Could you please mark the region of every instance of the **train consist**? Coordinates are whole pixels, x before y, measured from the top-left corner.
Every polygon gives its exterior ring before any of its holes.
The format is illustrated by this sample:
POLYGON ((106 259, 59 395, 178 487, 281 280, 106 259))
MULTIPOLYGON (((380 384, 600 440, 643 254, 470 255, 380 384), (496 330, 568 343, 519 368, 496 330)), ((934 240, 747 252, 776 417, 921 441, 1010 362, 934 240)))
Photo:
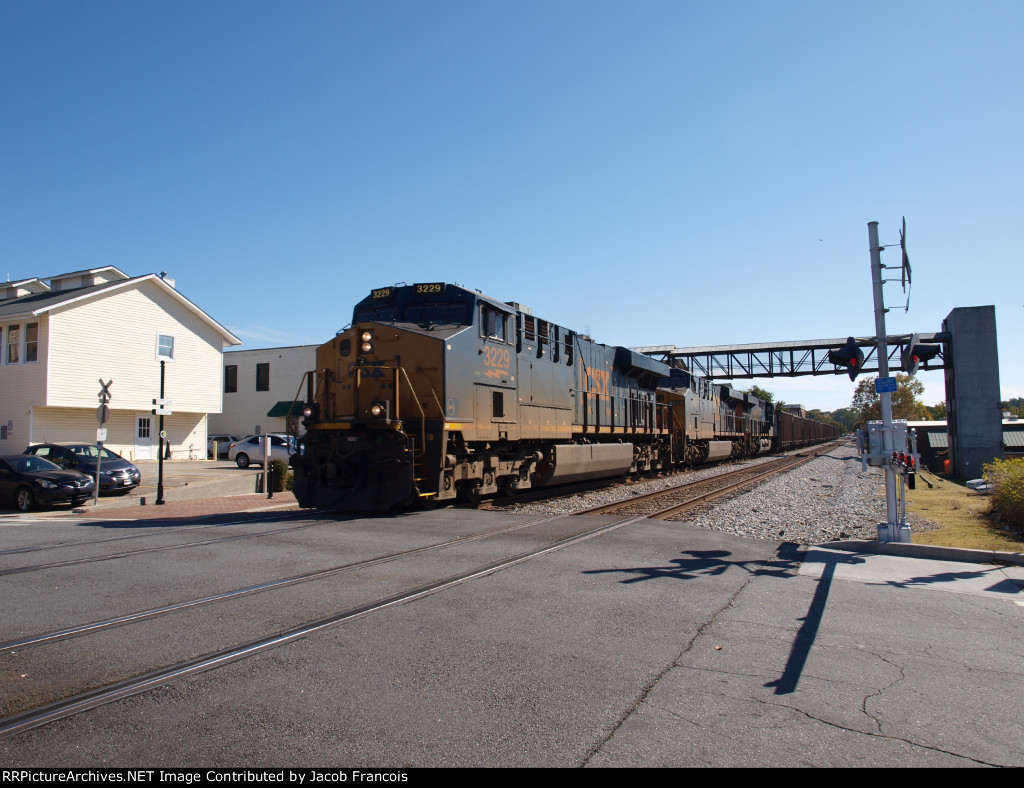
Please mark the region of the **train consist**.
POLYGON ((657 470, 811 444, 837 437, 837 429, 779 411, 752 395, 699 378, 622 347, 608 346, 534 316, 519 304, 502 302, 451 283, 425 283, 379 288, 356 305, 351 326, 317 349, 316 368, 306 378, 305 434, 290 462, 295 472, 294 489, 299 505, 357 511, 382 511, 419 502, 425 505, 461 498, 472 502, 484 495, 581 480, 657 470))

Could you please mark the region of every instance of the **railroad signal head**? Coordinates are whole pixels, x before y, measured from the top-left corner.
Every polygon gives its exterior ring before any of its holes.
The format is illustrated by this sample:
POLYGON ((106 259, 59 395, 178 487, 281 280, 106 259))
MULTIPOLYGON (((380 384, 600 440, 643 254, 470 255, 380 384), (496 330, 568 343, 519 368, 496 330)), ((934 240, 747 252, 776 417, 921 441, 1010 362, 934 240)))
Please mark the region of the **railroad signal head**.
POLYGON ((920 343, 918 335, 913 333, 907 346, 901 352, 901 367, 912 377, 918 370, 919 366, 923 363, 927 366, 927 362, 939 355, 941 349, 941 345, 925 344, 920 343))
POLYGON ((837 366, 845 367, 851 380, 854 380, 861 371, 863 367, 864 355, 853 337, 849 337, 846 344, 841 348, 834 350, 829 350, 828 355, 828 361, 837 366))

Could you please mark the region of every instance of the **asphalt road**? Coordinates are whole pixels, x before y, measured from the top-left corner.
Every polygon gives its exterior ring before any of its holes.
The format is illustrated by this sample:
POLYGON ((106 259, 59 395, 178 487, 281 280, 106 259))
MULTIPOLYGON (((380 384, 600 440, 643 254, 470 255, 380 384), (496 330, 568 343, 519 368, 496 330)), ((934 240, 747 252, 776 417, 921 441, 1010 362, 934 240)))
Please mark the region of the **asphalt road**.
MULTIPOLYGON (((363 766, 1024 766, 1019 711, 1024 705, 1024 603, 1018 569, 811 549, 744 539, 675 523, 645 521, 318 633, 296 642, 0 741, 0 760, 7 766, 363 766)), ((0 553, 0 569, 116 551, 94 539, 130 535, 117 550, 169 546, 116 559, 0 576, 4 607, 0 640, 142 607, 416 546, 528 519, 524 516, 445 510, 376 520, 287 520, 307 527, 276 532, 282 522, 226 524, 202 531, 239 539, 175 549, 182 541, 201 541, 199 533, 163 524, 50 521, 0 528, 0 550, 88 541, 37 553, 0 553)), ((58 689, 77 675, 142 671, 152 662, 243 638, 425 582, 544 542, 536 530, 525 530, 441 551, 234 603, 210 607, 39 650, 0 654, 0 683, 7 698, 58 689)))

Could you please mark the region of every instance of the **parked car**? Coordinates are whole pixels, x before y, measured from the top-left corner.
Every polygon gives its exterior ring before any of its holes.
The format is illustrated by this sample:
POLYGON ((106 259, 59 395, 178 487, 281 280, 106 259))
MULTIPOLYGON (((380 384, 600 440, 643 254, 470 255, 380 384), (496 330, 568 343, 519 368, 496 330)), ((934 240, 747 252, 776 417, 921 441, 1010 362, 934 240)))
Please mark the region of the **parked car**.
MULTIPOLYGON (((246 468, 252 463, 262 464, 264 460, 263 444, 264 436, 260 435, 250 435, 229 447, 229 459, 235 461, 239 468, 246 468)), ((271 459, 278 459, 287 460, 289 456, 297 451, 297 442, 295 438, 282 433, 274 433, 269 436, 271 447, 270 455, 271 459)))
POLYGON ((228 457, 230 445, 238 442, 238 438, 232 435, 220 434, 208 436, 208 450, 207 454, 209 459, 218 459, 228 457), (214 445, 215 441, 217 445, 217 458, 214 457, 214 445))
POLYGON ((93 479, 75 470, 66 470, 43 458, 23 454, 0 457, 0 499, 10 500, 20 511, 27 512, 39 504, 71 503, 80 504, 92 497, 95 486, 93 479))
POLYGON ((39 444, 28 447, 24 453, 46 459, 63 468, 76 470, 95 478, 98 460, 100 468, 100 492, 126 493, 138 486, 141 481, 141 473, 137 467, 117 454, 104 447, 101 456, 99 448, 94 444, 69 442, 39 444))

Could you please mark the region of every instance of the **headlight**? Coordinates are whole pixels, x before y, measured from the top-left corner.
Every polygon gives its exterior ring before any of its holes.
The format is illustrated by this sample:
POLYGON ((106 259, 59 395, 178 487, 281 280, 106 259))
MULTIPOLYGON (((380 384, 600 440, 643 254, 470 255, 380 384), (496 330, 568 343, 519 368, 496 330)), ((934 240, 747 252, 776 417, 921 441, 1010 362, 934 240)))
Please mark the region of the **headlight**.
POLYGON ((373 416, 380 416, 385 412, 385 408, 381 404, 377 403, 371 407, 370 411, 373 416))
POLYGON ((40 479, 42 478, 34 480, 36 484, 46 489, 55 489, 59 486, 57 484, 46 479, 40 479))
POLYGON ((370 353, 374 350, 373 337, 373 332, 368 330, 360 332, 360 353, 370 353))

